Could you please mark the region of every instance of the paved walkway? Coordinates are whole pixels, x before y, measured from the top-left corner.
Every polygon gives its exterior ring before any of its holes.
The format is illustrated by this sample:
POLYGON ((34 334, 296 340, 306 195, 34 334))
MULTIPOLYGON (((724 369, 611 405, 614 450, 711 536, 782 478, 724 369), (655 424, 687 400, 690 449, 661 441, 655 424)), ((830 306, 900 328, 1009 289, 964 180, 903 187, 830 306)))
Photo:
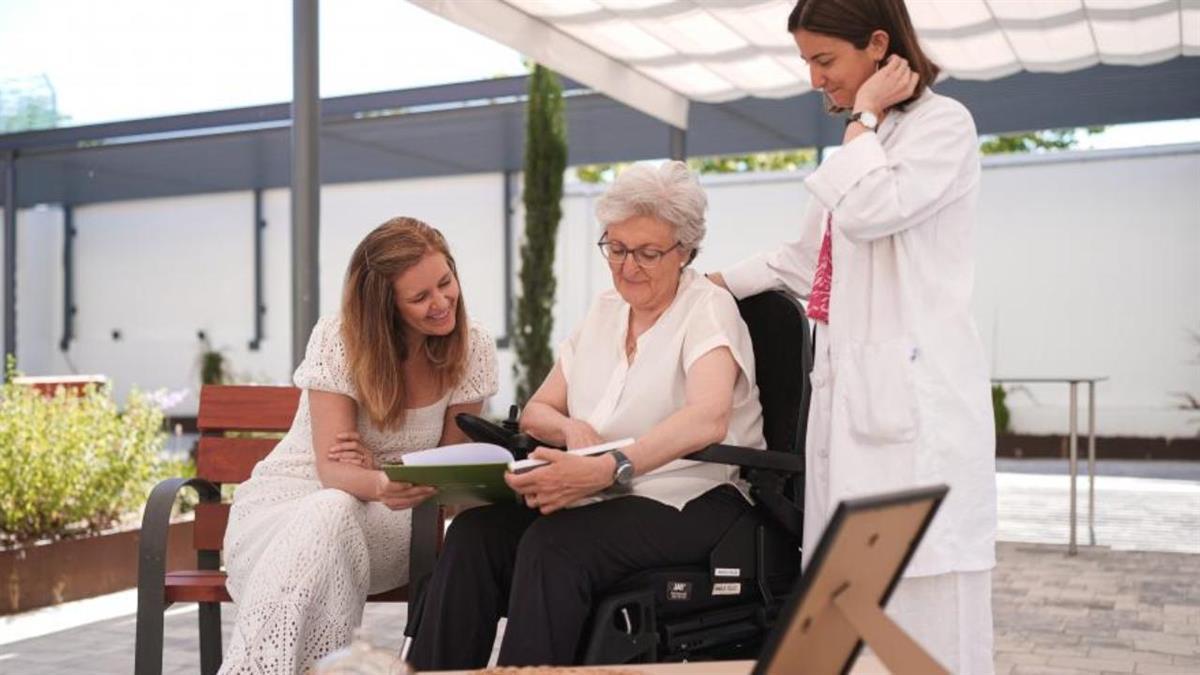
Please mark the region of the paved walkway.
POLYGON ((1066 557, 1064 546, 1002 542, 998 547, 1000 562, 993 576, 993 587, 997 673, 1014 675, 1100 673, 1200 674, 1200 555, 1127 551, 1082 547, 1078 556, 1066 557))
MULTIPOLYGON (((1066 557, 1066 476, 1028 471, 1018 476, 1002 464, 998 478, 1000 513, 998 566, 993 577, 997 673, 1013 675, 1096 673, 1181 673, 1200 675, 1200 554, 1200 479, 1185 473, 1189 481, 1103 475, 1097 482, 1097 535, 1100 547, 1081 546, 1079 556, 1066 557)), ((100 599, 0 620, 0 674, 132 673, 135 626, 132 591, 100 599), (85 616, 91 623, 68 627, 85 616)), ((195 673, 199 670, 195 606, 169 608, 166 619, 164 673, 195 673)), ((406 605, 370 605, 363 621, 374 642, 398 649, 406 605)), ((1086 544, 1086 481, 1080 481, 1080 544, 1086 544)), ((236 608, 226 605, 224 616, 226 639, 236 608)))

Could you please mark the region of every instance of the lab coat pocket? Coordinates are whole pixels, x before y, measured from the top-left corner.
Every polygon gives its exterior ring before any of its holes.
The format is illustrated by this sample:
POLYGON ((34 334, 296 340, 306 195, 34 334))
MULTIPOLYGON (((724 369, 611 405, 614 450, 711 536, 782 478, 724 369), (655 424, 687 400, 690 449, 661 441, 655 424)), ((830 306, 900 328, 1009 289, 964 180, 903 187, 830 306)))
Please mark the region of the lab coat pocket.
POLYGON ((915 440, 919 431, 919 420, 915 376, 915 361, 920 354, 910 339, 897 339, 888 341, 851 345, 846 354, 845 363, 846 380, 844 386, 850 430, 861 441, 872 443, 903 443, 915 440))

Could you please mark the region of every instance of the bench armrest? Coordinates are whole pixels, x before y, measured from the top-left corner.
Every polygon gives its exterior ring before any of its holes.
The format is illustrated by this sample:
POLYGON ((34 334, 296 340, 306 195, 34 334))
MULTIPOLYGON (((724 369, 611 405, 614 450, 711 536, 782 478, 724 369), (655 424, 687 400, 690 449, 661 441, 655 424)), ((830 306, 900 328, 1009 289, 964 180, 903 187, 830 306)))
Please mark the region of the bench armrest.
MULTIPOLYGON (((169 478, 158 483, 151 492, 144 510, 139 540, 138 593, 139 612, 144 602, 148 610, 161 612, 165 607, 165 583, 168 530, 171 512, 179 491, 185 487, 190 487, 196 490, 203 503, 219 502, 221 498, 220 487, 202 478, 169 478)), ((217 569, 219 562, 218 557, 201 555, 199 563, 202 569, 217 569)))

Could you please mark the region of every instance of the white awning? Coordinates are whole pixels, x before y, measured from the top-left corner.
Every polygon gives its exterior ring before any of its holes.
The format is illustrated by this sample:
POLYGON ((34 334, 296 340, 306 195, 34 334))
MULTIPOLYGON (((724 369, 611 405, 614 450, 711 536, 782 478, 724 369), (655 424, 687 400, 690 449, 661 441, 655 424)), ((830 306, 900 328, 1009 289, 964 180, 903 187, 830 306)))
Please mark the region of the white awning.
MULTIPOLYGON (((780 99, 810 91, 809 74, 784 26, 793 0, 411 0, 415 4, 518 50, 545 65, 630 106, 680 128, 687 128, 688 101, 717 103, 750 96, 780 99)), ((1098 64, 1147 65, 1176 57, 1200 55, 1200 0, 906 0, 915 26, 927 51, 948 76, 961 79, 994 79, 1020 71, 1065 72, 1098 64)))

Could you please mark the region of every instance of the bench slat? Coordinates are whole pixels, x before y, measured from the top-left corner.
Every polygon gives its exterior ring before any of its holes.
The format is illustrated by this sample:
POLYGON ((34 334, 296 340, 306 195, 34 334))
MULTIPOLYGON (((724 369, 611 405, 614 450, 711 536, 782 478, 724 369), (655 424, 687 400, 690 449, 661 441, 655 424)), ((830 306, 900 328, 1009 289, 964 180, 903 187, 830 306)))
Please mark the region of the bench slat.
POLYGON ((196 460, 198 476, 217 483, 241 483, 248 479, 255 465, 269 454, 280 441, 275 438, 230 438, 211 436, 202 436, 199 441, 196 460))
POLYGON ((168 603, 179 602, 233 602, 225 586, 226 577, 225 572, 201 570, 180 570, 167 573, 165 583, 165 598, 168 603))
POLYGON ((195 523, 193 530, 193 537, 194 547, 198 550, 221 550, 223 546, 223 540, 229 516, 230 505, 222 503, 201 503, 196 506, 195 523))
POLYGON ((285 431, 289 429, 297 410, 301 390, 294 387, 260 386, 207 385, 202 387, 197 424, 201 431, 245 430, 250 431, 285 431))
MULTIPOLYGON (((299 402, 301 390, 293 387, 205 385, 201 391, 198 426, 202 433, 197 452, 197 475, 217 483, 240 483, 248 479, 254 466, 272 450, 279 440, 275 438, 229 438, 219 434, 226 431, 258 431, 283 432, 290 428, 299 402)), ((225 585, 225 572, 205 570, 177 570, 166 573, 165 588, 166 602, 233 602, 225 585)), ((199 504, 196 508, 193 543, 196 550, 221 550, 229 516, 230 504, 199 504)), ((399 602, 407 601, 407 586, 369 596, 368 601, 399 602)))
MULTIPOLYGON (((179 570, 167 573, 165 585, 166 601, 170 603, 179 602, 233 602, 225 586, 226 576, 225 572, 202 570, 179 570)), ((405 602, 408 598, 408 586, 402 586, 391 590, 369 596, 367 601, 382 602, 405 602)))

